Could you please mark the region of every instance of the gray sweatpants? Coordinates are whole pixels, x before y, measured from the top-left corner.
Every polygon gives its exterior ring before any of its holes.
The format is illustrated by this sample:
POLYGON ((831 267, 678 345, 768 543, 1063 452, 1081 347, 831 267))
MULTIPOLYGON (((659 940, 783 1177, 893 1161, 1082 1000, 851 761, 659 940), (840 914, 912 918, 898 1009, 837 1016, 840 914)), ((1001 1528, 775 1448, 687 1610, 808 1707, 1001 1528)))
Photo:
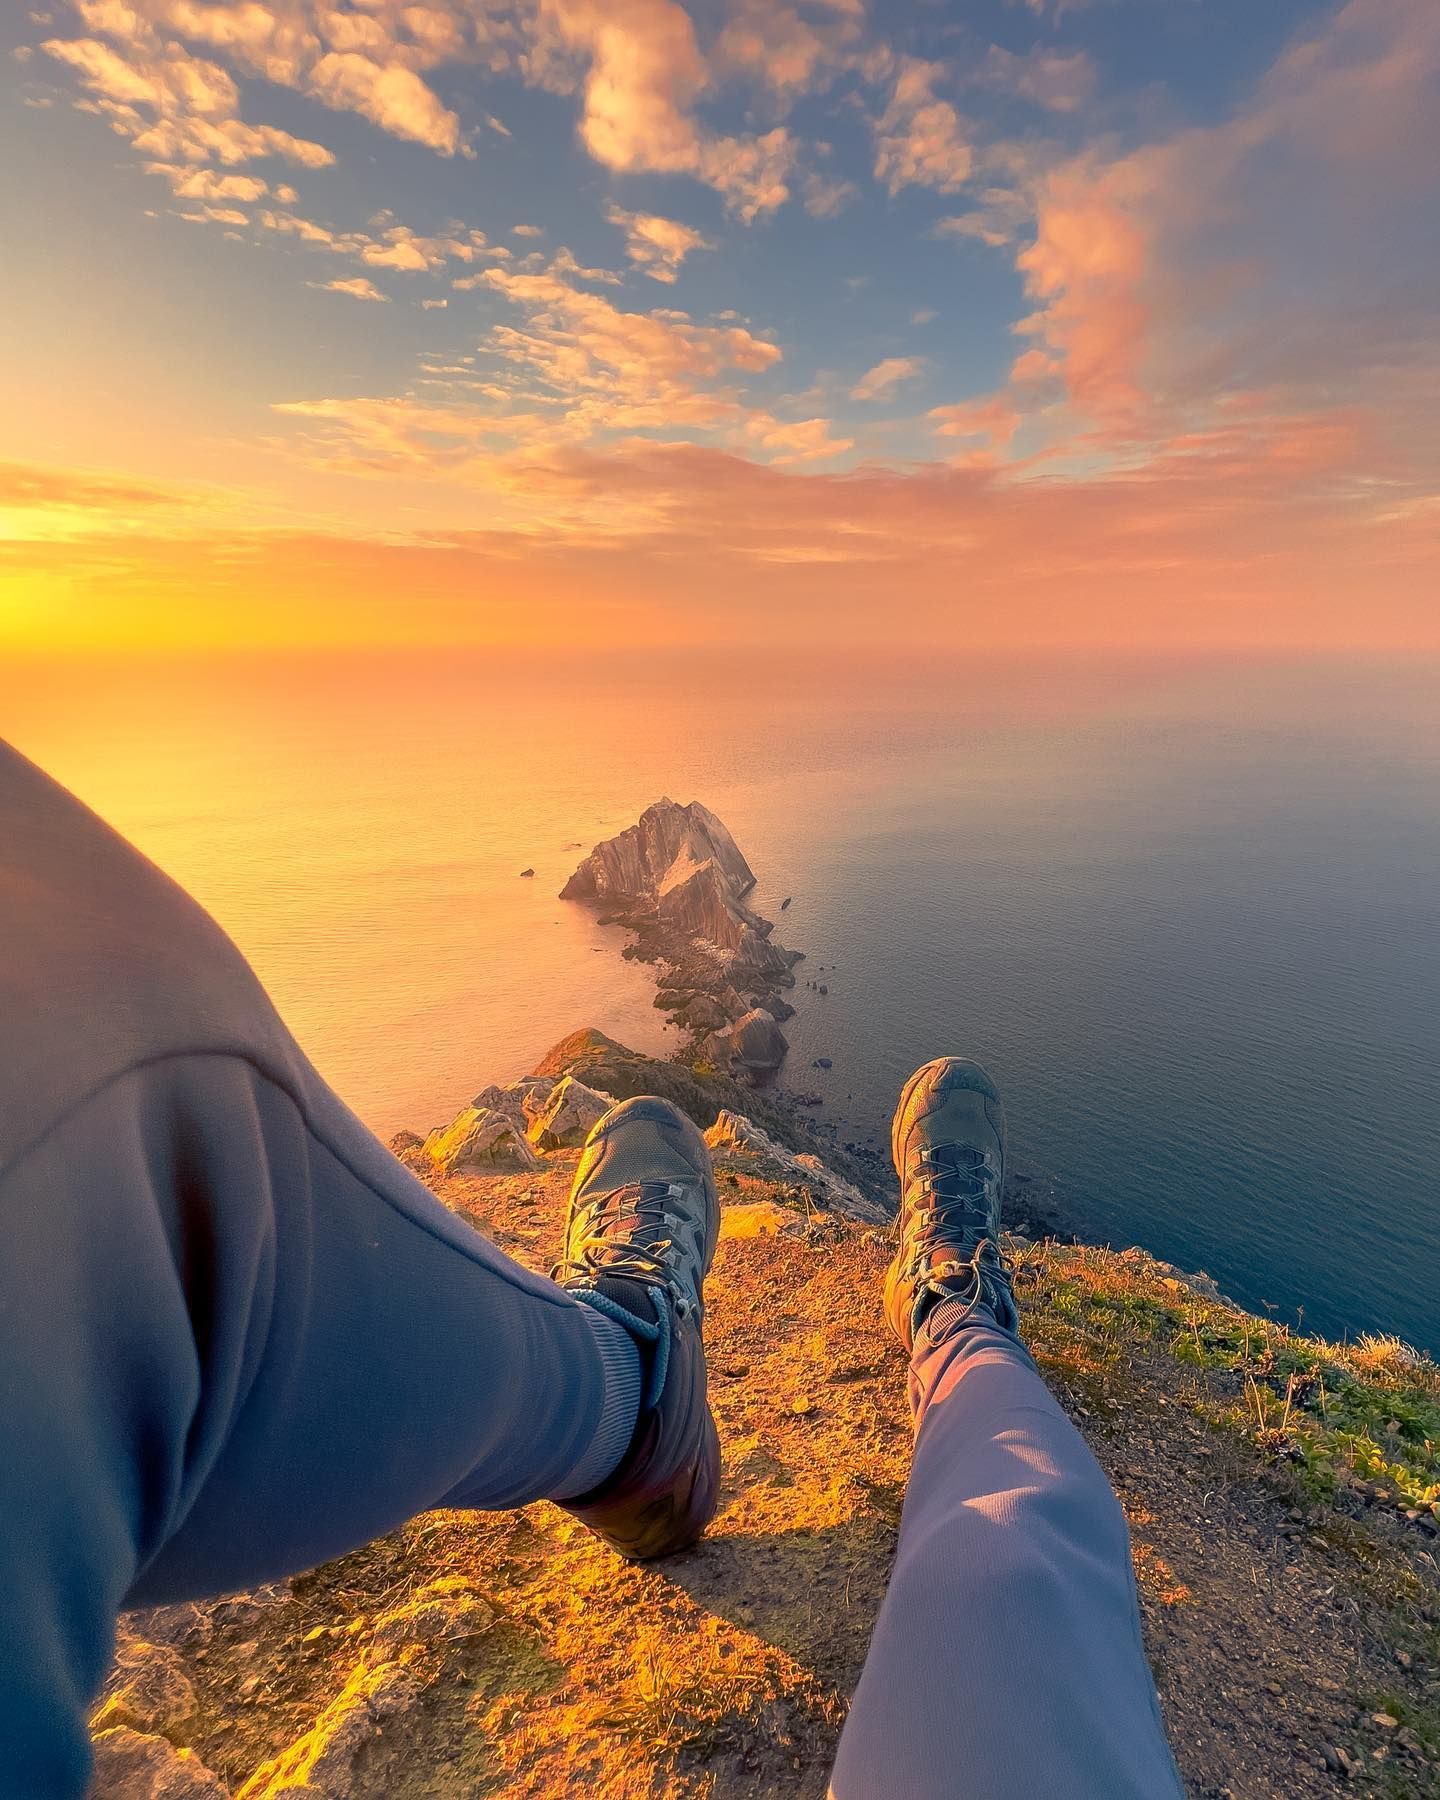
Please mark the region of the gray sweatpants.
MULTIPOLYGON (((506 1508, 570 1491, 603 1415, 608 1367, 584 1309, 457 1221, 335 1098, 297 1049, 240 954, 192 902, 61 789, 0 745, 0 1794, 58 1800, 83 1794, 88 1770, 85 1713, 105 1673, 121 1608, 230 1591, 312 1566, 439 1504, 506 1508)), ((1013 1339, 971 1326, 914 1363, 920 1434, 895 1571, 834 1775, 838 1796, 1170 1796, 1178 1791, 1141 1646, 1124 1522, 1104 1477, 1013 1339)))

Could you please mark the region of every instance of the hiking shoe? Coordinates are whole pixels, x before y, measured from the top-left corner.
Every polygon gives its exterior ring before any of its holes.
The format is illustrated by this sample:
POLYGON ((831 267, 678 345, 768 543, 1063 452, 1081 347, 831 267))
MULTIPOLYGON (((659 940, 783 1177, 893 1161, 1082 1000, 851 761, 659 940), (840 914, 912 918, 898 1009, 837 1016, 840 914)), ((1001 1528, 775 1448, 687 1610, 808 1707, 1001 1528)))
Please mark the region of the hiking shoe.
POLYGON ((564 1506, 626 1558, 643 1561, 687 1548, 699 1538, 717 1508, 720 1469, 719 1437, 708 1405, 702 1326, 704 1277, 713 1259, 719 1228, 719 1201, 708 1148, 696 1126, 668 1100, 637 1096, 614 1107, 597 1122, 587 1138, 570 1196, 564 1259, 552 1275, 577 1298, 617 1321, 640 1342, 645 1382, 634 1436, 621 1462, 597 1489, 565 1501, 564 1506))
POLYGON ((914 1073, 903 1088, 892 1124, 892 1156, 901 1186, 898 1249, 885 1278, 884 1303, 889 1324, 909 1351, 925 1316, 941 1299, 963 1301, 964 1309, 952 1322, 958 1324, 980 1305, 988 1308, 999 1325, 1013 1332, 1019 1325, 1009 1271, 998 1245, 1000 1198, 1004 1175, 1005 1135, 1003 1108, 995 1084, 976 1062, 947 1056, 930 1061, 914 1073))

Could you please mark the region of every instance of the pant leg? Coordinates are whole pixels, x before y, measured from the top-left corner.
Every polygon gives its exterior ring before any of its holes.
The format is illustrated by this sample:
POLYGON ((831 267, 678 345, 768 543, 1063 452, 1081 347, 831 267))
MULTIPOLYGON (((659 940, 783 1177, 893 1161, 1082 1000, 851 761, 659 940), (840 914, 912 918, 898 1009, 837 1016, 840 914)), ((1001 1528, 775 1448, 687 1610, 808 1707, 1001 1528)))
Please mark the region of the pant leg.
POLYGON ((511 1261, 453 1216, 332 1099, 316 1090, 297 1096, 233 1055, 169 1057, 114 1078, 55 1124, 0 1176, 0 1793, 61 1799, 83 1793, 89 1761, 84 1717, 111 1655, 119 1608, 223 1592, 310 1567, 441 1503, 502 1508, 563 1491, 596 1435, 607 1395, 605 1358, 588 1309, 511 1261))
POLYGON ((1171 1800, 1183 1793, 1166 1739, 1142 1642, 1127 1527, 1116 1497, 1090 1451, 1046 1388, 1024 1348, 1006 1332, 977 1321, 933 1347, 921 1336, 909 1379, 918 1435, 892 1578, 840 1746, 831 1789, 836 1800, 1034 1800, 1171 1800))

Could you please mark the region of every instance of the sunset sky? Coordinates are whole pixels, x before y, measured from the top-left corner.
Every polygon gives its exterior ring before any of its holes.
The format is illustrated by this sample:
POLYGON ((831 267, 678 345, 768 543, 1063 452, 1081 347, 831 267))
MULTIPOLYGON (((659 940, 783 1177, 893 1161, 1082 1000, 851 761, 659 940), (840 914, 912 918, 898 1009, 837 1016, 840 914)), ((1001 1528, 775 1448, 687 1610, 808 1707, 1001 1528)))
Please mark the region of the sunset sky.
POLYGON ((333 644, 644 644, 1440 649, 1440 14, 1436 0, 972 0, 695 0, 66 0, 0 19, 6 265, 0 359, 0 648, 53 650, 333 644))

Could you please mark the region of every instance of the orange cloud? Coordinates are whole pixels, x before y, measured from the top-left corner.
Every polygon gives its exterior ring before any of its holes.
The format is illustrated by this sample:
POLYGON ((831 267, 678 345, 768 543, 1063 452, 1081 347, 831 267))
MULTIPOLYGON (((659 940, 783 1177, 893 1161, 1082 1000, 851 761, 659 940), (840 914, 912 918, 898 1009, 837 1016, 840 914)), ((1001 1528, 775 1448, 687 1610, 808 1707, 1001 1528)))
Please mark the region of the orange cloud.
POLYGON ((714 244, 699 231, 678 221, 655 215, 627 211, 613 204, 607 210, 607 218, 625 232, 627 255, 651 278, 663 283, 673 283, 686 256, 696 250, 714 249, 714 244))
MULTIPOLYGON (((558 49, 585 60, 581 139, 594 159, 617 171, 649 170, 693 175, 720 191, 733 211, 748 222, 788 198, 787 178, 795 151, 783 126, 755 138, 718 136, 701 129, 693 109, 711 79, 687 12, 672 0, 546 0, 539 17, 558 49)), ((566 76, 548 59, 543 39, 533 68, 563 86, 566 76)))
POLYGON ((925 360, 919 356, 885 358, 864 373, 851 389, 850 397, 859 402, 886 401, 892 398, 898 385, 916 379, 925 369, 925 360))
POLYGON ((942 65, 913 57, 885 58, 877 66, 893 66, 889 104, 875 125, 875 174, 892 195, 907 185, 924 186, 946 194, 955 191, 969 178, 974 163, 973 153, 955 106, 937 97, 934 87, 946 75, 942 65))

